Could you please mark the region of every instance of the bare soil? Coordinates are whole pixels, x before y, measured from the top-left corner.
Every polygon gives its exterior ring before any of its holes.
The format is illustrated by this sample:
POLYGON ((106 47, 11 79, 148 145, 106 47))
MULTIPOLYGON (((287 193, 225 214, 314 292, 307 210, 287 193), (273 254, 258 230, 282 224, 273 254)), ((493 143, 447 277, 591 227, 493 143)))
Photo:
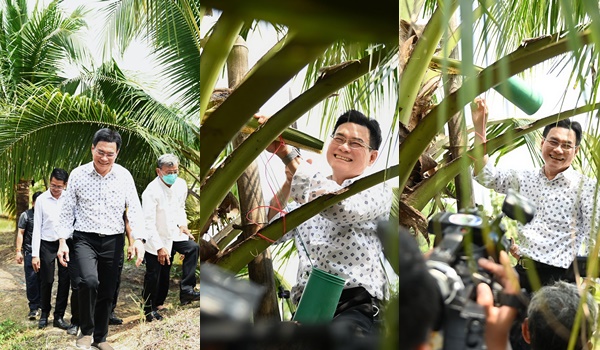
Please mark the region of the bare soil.
MULTIPOLYGON (((120 293, 116 310, 116 314, 125 321, 123 325, 109 326, 108 342, 116 349, 199 349, 200 333, 199 306, 198 301, 181 307, 178 300, 178 277, 172 277, 169 295, 166 302, 167 309, 161 312, 165 317, 164 321, 145 323, 140 305, 143 278, 145 269, 143 265, 138 268, 132 263, 126 262, 122 271, 120 293)), ((14 253, 14 232, 0 233, 0 349, 75 349, 75 337, 69 335, 63 330, 52 327, 50 318, 50 325, 42 330, 37 330, 37 321, 29 321, 26 316, 28 312, 23 265, 16 264, 14 253)), ((66 321, 70 321, 70 305, 65 316, 66 321)), ((181 266, 173 265, 175 270, 181 266)))

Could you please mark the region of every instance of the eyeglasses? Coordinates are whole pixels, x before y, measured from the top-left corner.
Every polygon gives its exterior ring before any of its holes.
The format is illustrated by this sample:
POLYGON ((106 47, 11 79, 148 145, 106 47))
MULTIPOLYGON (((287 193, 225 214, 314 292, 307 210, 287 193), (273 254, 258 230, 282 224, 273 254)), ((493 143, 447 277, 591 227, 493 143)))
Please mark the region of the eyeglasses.
POLYGON ((165 171, 160 170, 163 175, 172 175, 176 174, 175 175, 179 174, 179 171, 178 170, 163 172, 165 171))
POLYGON ((578 146, 567 143, 561 143, 555 140, 548 139, 544 138, 545 142, 547 142, 552 148, 556 148, 560 146, 562 150, 566 151, 570 151, 577 147, 578 146))
POLYGON ((109 159, 115 158, 116 157, 116 153, 106 153, 103 151, 96 149, 93 150, 101 157, 105 157, 109 159))
POLYGON ((63 186, 51 184, 48 186, 53 189, 64 190, 65 187, 63 186))
POLYGON ((330 135, 335 144, 340 145, 340 146, 346 144, 344 143, 348 143, 348 146, 352 149, 356 149, 365 148, 369 150, 373 149, 372 148, 364 143, 364 142, 358 139, 347 139, 346 137, 339 135, 330 135))

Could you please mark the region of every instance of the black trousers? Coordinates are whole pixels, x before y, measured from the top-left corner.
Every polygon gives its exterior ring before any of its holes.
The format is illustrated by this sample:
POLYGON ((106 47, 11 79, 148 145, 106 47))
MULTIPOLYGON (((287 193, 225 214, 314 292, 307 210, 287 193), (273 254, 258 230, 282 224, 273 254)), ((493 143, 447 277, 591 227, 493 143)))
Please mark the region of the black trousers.
POLYGON ((70 261, 67 266, 70 279, 71 293, 70 303, 71 305, 71 324, 74 325, 79 326, 80 322, 79 312, 79 291, 78 287, 80 280, 80 271, 79 266, 77 262, 73 239, 69 237, 66 242, 70 252, 70 261))
POLYGON ((58 265, 58 284, 56 294, 56 299, 54 313, 54 319, 63 318, 68 302, 70 282, 68 268, 63 266, 58 262, 57 253, 59 245, 59 240, 53 242, 41 240, 40 249, 40 293, 40 299, 42 316, 48 316, 51 310, 51 304, 52 288, 54 280, 55 270, 55 265, 58 265))
POLYGON ((118 262, 124 247, 124 239, 122 234, 103 236, 93 233, 74 231, 73 235, 74 247, 76 258, 80 271, 79 293, 80 317, 80 327, 82 335, 93 335, 94 342, 105 342, 108 332, 108 321, 117 280, 118 262))
POLYGON ((31 251, 23 251, 24 257, 24 269, 26 284, 26 293, 28 301, 29 309, 31 311, 37 311, 41 304, 40 299, 40 281, 39 274, 34 271, 32 264, 32 258, 31 251))
MULTIPOLYGON (((181 241, 173 242, 171 258, 172 263, 176 253, 184 255, 185 257, 182 264, 182 279, 180 283, 180 292, 187 293, 193 291, 196 285, 196 278, 195 274, 199 258, 199 246, 195 241, 190 240, 186 241, 181 241)), ((169 268, 160 272, 158 283, 158 289, 156 295, 156 305, 163 305, 167 297, 170 284, 170 265, 169 268)))
POLYGON ((157 296, 159 277, 162 274, 169 274, 170 269, 170 265, 161 265, 158 260, 158 256, 147 252, 145 254, 146 272, 144 278, 144 283, 142 293, 142 297, 144 301, 144 313, 147 314, 153 311, 157 310, 158 305, 162 305, 157 303, 157 296))
POLYGON ((124 252, 123 249, 121 252, 121 256, 119 260, 116 285, 112 303, 111 313, 114 313, 115 309, 117 305, 119 293, 120 292, 121 276, 124 264, 124 252))
POLYGON ((333 324, 342 324, 358 336, 373 335, 380 331, 380 302, 369 294, 365 288, 361 287, 356 287, 343 290, 332 321, 333 324))

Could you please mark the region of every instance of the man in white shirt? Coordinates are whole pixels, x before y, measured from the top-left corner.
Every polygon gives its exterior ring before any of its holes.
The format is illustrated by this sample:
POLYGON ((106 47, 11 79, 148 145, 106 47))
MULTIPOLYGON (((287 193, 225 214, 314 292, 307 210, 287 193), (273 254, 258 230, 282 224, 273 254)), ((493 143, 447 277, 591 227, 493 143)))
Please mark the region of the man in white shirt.
POLYGON ((160 283, 166 283, 168 288, 173 240, 177 239, 178 252, 185 255, 182 272, 182 280, 180 286, 180 300, 183 305, 195 300, 199 300, 200 293, 194 290, 196 283, 195 271, 198 261, 199 246, 192 240, 188 240, 191 235, 187 227, 187 217, 185 211, 185 204, 188 189, 184 179, 178 178, 179 168, 179 160, 174 154, 164 154, 158 158, 156 171, 157 177, 147 186, 142 195, 142 204, 144 213, 146 230, 152 238, 147 241, 145 247, 146 274, 144 280, 143 296, 146 321, 159 320, 163 318, 158 311, 157 307, 163 303, 165 299, 159 300, 158 289, 160 283), (185 237, 186 241, 180 241, 180 237, 185 237))
MULTIPOLYGON (((38 325, 40 329, 45 328, 48 324, 48 317, 51 310, 51 297, 55 271, 55 263, 59 246, 59 239, 57 228, 59 215, 64 199, 64 193, 68 180, 68 173, 64 169, 54 168, 50 177, 50 188, 38 197, 35 204, 34 219, 34 227, 32 237, 32 265, 35 271, 40 273, 40 290, 41 314, 38 325)), ((68 301, 70 282, 68 268, 58 264, 58 282, 53 322, 53 326, 66 330, 70 325, 63 320, 68 301)), ((77 305, 72 305, 72 314, 77 314, 77 305)))
POLYGON ((78 167, 72 171, 69 186, 60 215, 59 229, 60 245, 58 252, 59 261, 66 267, 69 260, 69 248, 65 242, 72 232, 76 262, 80 270, 79 292, 80 304, 80 334, 76 342, 78 348, 89 349, 93 346, 101 350, 109 350, 113 349, 107 341, 108 325, 116 283, 120 254, 124 247, 124 237, 125 225, 123 214, 127 208, 127 215, 135 241, 134 246, 137 267, 142 263, 144 251, 143 244, 147 237, 143 227, 143 219, 141 206, 133 178, 127 169, 114 162, 121 148, 122 140, 118 132, 105 128, 97 131, 94 136, 91 148, 93 161, 78 167))
MULTIPOLYGON (((372 334, 379 331, 378 323, 379 309, 382 301, 388 298, 387 281, 382 261, 382 245, 377 235, 377 223, 388 219, 392 201, 391 189, 382 184, 368 189, 325 209, 315 216, 284 235, 280 241, 294 238, 300 258, 296 284, 292 290, 292 301, 298 303, 306 285, 312 266, 343 278, 345 284, 332 322, 348 324, 358 334, 372 334)), ((286 167, 287 180, 271 202, 269 213, 269 220, 277 214, 277 209, 284 209, 290 196, 294 201, 286 210, 308 203, 322 195, 339 191, 365 176, 366 169, 374 163, 378 156, 382 138, 378 122, 355 110, 349 110, 337 119, 326 154, 327 160, 331 168, 331 175, 325 174, 323 170, 302 159, 297 149, 274 142, 266 149, 281 158, 286 167)))

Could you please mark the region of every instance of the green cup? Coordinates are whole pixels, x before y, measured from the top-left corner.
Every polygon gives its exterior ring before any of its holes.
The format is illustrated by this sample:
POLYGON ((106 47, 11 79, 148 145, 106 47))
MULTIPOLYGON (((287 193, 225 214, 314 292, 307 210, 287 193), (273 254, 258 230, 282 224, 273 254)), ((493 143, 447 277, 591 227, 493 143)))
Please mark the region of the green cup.
POLYGON ((311 324, 326 323, 332 320, 344 286, 345 282, 343 278, 313 267, 306 286, 303 292, 293 320, 305 324, 311 324))

